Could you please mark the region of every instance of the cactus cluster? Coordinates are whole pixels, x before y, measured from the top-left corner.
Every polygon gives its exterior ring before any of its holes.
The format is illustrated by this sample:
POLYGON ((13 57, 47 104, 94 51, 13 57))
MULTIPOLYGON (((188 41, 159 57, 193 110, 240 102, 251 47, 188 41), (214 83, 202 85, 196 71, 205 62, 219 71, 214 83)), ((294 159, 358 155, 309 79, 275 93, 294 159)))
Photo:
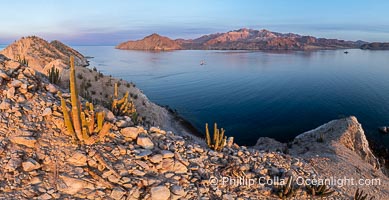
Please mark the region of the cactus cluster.
POLYGON ((319 136, 316 140, 318 143, 323 143, 324 141, 324 133, 321 132, 319 136))
POLYGON ((323 185, 306 185, 306 188, 309 194, 311 194, 313 196, 323 197, 327 197, 331 195, 335 192, 334 190, 330 190, 330 188, 328 188, 326 184, 321 184, 323 185))
POLYGON ((208 125, 206 122, 206 140, 208 147, 216 151, 220 151, 225 147, 227 138, 228 137, 224 136, 225 130, 222 128, 219 130, 216 123, 214 125, 214 132, 212 141, 211 138, 208 127, 208 125))
POLYGON ((296 192, 296 191, 293 186, 294 179, 293 176, 290 176, 288 179, 287 183, 285 185, 279 186, 278 193, 279 198, 284 199, 290 198, 294 196, 296 192))
POLYGON ((357 189, 354 196, 354 200, 372 200, 376 198, 373 196, 369 198, 368 195, 369 194, 364 194, 364 191, 362 190, 357 189))
POLYGON ((24 58, 26 57, 23 57, 23 59, 18 55, 16 59, 19 63, 25 66, 28 66, 28 60, 24 58))
POLYGON ((124 96, 120 99, 119 100, 118 93, 118 83, 115 83, 114 88, 114 94, 112 102, 111 110, 115 115, 120 116, 130 116, 132 117, 136 115, 136 109, 133 100, 130 98, 129 100, 129 92, 127 91, 124 96))
POLYGON ((52 67, 52 68, 47 70, 48 75, 47 73, 47 75, 49 79, 49 82, 54 84, 58 84, 60 81, 60 76, 59 69, 55 68, 54 64, 52 67))
POLYGON ((65 126, 66 126, 68 134, 72 136, 73 140, 77 139, 82 143, 89 145, 93 144, 104 139, 104 138, 109 132, 111 125, 106 122, 104 124, 104 117, 105 113, 101 112, 97 113, 97 120, 95 115, 94 107, 92 103, 86 103, 86 109, 83 110, 82 106, 78 97, 75 74, 74 58, 72 55, 70 58, 70 82, 71 104, 72 108, 70 114, 67 107, 66 102, 62 97, 61 92, 58 92, 58 95, 61 99, 61 105, 63 113, 65 126))

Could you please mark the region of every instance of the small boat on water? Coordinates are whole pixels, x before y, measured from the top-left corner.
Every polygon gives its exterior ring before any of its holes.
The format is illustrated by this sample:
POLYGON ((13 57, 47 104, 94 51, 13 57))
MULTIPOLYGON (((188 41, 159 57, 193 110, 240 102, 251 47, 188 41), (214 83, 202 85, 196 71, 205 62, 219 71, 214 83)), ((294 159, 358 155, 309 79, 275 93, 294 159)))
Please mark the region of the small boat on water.
POLYGON ((349 52, 348 51, 344 51, 344 54, 348 54, 349 52))
POLYGON ((200 63, 200 65, 205 65, 206 63, 203 59, 200 63))

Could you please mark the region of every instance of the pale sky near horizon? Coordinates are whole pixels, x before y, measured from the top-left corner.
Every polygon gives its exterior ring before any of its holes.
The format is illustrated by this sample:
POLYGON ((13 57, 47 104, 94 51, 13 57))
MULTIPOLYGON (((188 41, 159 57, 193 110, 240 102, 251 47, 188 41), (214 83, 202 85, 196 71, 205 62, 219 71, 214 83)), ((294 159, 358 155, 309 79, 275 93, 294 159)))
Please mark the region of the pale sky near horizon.
POLYGON ((278 32, 291 32, 304 35, 310 35, 318 37, 335 38, 349 40, 384 41, 389 42, 389 1, 379 0, 372 1, 358 0, 328 0, 322 1, 296 0, 211 0, 191 0, 179 1, 167 0, 163 1, 151 0, 146 1, 100 0, 69 0, 63 1, 37 0, 33 1, 19 0, 2 2, 0 37, 0 44, 6 44, 18 39, 23 36, 36 35, 49 40, 58 39, 72 45, 114 45, 127 40, 140 39, 154 32, 173 38, 195 38, 205 34, 235 30, 245 27, 255 29, 266 29, 278 32))

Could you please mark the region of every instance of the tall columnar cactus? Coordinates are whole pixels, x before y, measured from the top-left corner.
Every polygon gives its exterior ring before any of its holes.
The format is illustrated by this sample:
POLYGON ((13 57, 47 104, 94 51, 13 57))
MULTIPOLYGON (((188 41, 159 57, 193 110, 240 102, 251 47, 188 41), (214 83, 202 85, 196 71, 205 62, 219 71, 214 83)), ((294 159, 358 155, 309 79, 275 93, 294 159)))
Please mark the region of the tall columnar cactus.
POLYGON ((208 127, 208 125, 206 122, 206 140, 208 147, 216 151, 220 151, 225 147, 227 138, 228 137, 224 136, 225 130, 222 128, 219 130, 216 123, 214 125, 214 130, 213 137, 212 141, 211 138, 208 127))
POLYGON ((94 107, 92 103, 86 103, 86 108, 83 110, 82 106, 78 97, 76 85, 74 59, 72 56, 70 59, 70 81, 71 103, 72 107, 71 110, 71 114, 69 114, 66 102, 62 97, 62 93, 58 92, 58 95, 61 99, 61 105, 64 117, 64 122, 66 126, 68 132, 74 139, 77 138, 81 142, 89 145, 101 140, 108 134, 111 126, 110 124, 106 122, 104 124, 104 112, 98 112, 97 115, 97 124, 96 124, 94 107))
POLYGON ((48 74, 48 76, 50 83, 57 84, 60 82, 60 78, 59 69, 55 68, 54 64, 52 67, 52 68, 47 70, 48 74))
POLYGON ((77 137, 80 141, 83 141, 82 136, 81 120, 80 107, 80 103, 78 97, 78 93, 77 89, 75 71, 74 58, 72 55, 70 58, 70 91, 71 95, 72 115, 74 129, 77 137))
POLYGON ((127 91, 124 96, 120 99, 118 97, 118 85, 119 84, 115 83, 114 88, 114 96, 112 102, 111 110, 115 115, 122 116, 134 116, 134 113, 136 113, 136 109, 132 99, 129 100, 129 92, 127 91))

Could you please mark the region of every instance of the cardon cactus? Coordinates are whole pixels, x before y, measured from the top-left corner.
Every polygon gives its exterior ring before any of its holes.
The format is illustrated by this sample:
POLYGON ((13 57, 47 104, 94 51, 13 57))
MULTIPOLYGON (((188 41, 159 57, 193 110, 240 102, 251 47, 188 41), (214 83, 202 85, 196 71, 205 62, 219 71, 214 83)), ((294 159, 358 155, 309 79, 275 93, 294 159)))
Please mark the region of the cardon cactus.
POLYGON ((358 188, 355 193, 354 198, 354 200, 372 200, 376 198, 373 196, 370 197, 370 199, 368 194, 364 194, 364 191, 363 190, 359 190, 359 188, 358 188))
POLYGON ((208 147, 216 151, 220 151, 225 147, 227 138, 228 137, 224 136, 225 130, 222 128, 219 130, 216 123, 214 125, 214 130, 213 137, 212 141, 211 138, 208 127, 208 125, 206 122, 206 140, 208 147))
POLYGON ((291 175, 288 179, 287 183, 279 188, 278 190, 278 194, 279 198, 283 199, 287 199, 292 197, 294 196, 296 192, 293 186, 294 181, 294 177, 292 176, 291 175))
POLYGON ((52 68, 47 70, 48 74, 47 75, 50 83, 57 84, 60 82, 60 78, 59 69, 55 68, 54 64, 52 68))
POLYGON ((118 116, 130 116, 130 117, 134 116, 134 113, 136 113, 136 109, 132 99, 129 100, 129 92, 127 91, 124 96, 120 99, 119 100, 118 93, 118 85, 119 84, 115 83, 114 90, 114 96, 112 102, 111 110, 113 113, 114 114, 118 116))
POLYGON ((329 190, 331 189, 326 186, 328 185, 323 184, 321 185, 306 185, 306 188, 309 194, 313 195, 311 196, 327 197, 331 195, 336 191, 332 190, 329 190))
POLYGON ((109 132, 111 124, 107 122, 104 123, 104 112, 97 113, 97 123, 96 123, 94 107, 92 103, 86 103, 86 107, 83 111, 82 105, 79 100, 77 91, 75 73, 74 58, 72 55, 70 58, 70 82, 71 104, 71 113, 70 115, 67 107, 66 102, 62 97, 61 92, 58 92, 58 95, 61 99, 61 105, 63 113, 64 118, 64 122, 66 126, 68 134, 72 136, 74 139, 76 138, 81 142, 89 145, 102 140, 109 132))

